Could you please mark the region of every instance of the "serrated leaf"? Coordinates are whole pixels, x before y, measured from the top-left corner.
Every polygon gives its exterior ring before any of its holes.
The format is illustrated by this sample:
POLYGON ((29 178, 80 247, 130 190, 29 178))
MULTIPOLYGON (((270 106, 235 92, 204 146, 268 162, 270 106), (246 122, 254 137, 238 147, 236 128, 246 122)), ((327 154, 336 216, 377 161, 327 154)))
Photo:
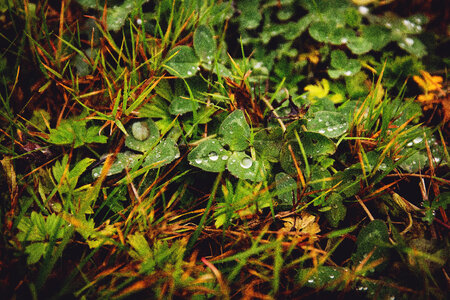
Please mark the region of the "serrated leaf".
POLYGON ((188 154, 188 159, 191 165, 195 166, 209 172, 220 172, 225 170, 226 163, 229 159, 230 153, 224 149, 218 140, 214 139, 210 139, 205 141, 201 143, 188 154))
POLYGON ((191 47, 187 46, 177 46, 169 51, 167 57, 172 57, 166 64, 166 68, 170 74, 183 78, 191 77, 197 73, 199 64, 200 62, 194 51, 191 47))
POLYGON ((47 246, 48 248, 48 243, 38 242, 26 246, 25 251, 28 255, 27 260, 27 264, 32 264, 37 263, 46 252, 47 246))
POLYGON ((319 111, 314 114, 314 119, 308 120, 307 125, 308 131, 316 132, 330 138, 334 138, 338 137, 342 135, 347 131, 348 127, 347 116, 340 112, 323 111, 319 111))
POLYGON ((180 153, 177 145, 175 141, 171 139, 164 139, 153 149, 151 151, 145 159, 144 161, 144 165, 152 165, 152 168, 158 168, 165 165, 169 164, 180 156, 180 153))
POLYGON ((132 235, 128 235, 127 239, 129 244, 131 245, 137 255, 134 256, 139 259, 143 259, 151 255, 151 250, 149 245, 147 241, 142 233, 136 233, 132 235))
POLYGON ((230 157, 227 163, 227 168, 230 173, 235 176, 241 179, 248 179, 254 181, 262 181, 265 177, 265 172, 263 163, 254 160, 249 156, 243 152, 234 152, 230 157))
POLYGON ((229 146, 230 150, 235 151, 240 151, 244 150, 248 147, 250 138, 250 128, 245 118, 244 113, 240 110, 236 110, 230 114, 225 119, 221 124, 219 130, 219 134, 223 143, 229 146))
POLYGON ((216 50, 216 44, 214 38, 214 34, 208 26, 204 25, 200 25, 194 32, 193 40, 193 44, 195 52, 200 59, 204 62, 209 63, 213 60, 216 50))
POLYGON ((129 134, 125 140, 125 145, 129 148, 136 151, 145 152, 151 149, 152 146, 157 142, 160 137, 159 129, 153 120, 149 118, 140 120, 134 122, 126 128, 129 134))

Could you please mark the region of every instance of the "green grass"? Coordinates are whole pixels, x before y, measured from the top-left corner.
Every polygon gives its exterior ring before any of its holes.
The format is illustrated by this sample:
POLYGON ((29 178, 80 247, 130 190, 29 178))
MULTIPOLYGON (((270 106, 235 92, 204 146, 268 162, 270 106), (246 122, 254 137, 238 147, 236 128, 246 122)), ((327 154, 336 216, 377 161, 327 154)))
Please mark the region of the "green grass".
POLYGON ((446 106, 448 54, 439 50, 447 45, 442 33, 421 15, 393 16, 397 8, 372 3, 367 12, 349 1, 199 1, 107 1, 74 0, 58 2, 10 0, 0 4, 1 46, 0 128, 1 178, 1 291, 9 298, 194 298, 241 298, 354 297, 374 299, 444 299, 448 276, 449 226, 446 208, 449 200, 448 110, 446 106))

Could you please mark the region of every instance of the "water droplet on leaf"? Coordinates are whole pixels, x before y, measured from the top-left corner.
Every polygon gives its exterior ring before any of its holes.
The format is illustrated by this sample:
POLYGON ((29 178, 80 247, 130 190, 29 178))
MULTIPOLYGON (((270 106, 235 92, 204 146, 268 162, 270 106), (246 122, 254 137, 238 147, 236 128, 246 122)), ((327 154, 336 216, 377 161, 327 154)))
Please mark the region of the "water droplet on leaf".
POLYGON ((241 167, 247 169, 251 167, 253 163, 252 159, 248 157, 245 157, 241 160, 240 165, 241 167))

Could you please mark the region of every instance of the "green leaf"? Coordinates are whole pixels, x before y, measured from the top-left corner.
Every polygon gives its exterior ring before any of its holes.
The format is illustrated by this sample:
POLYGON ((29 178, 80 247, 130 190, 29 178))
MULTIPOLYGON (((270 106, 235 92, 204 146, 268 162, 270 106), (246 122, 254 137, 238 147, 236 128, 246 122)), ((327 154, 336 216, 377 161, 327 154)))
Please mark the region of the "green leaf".
POLYGON ((372 271, 376 270, 380 270, 384 269, 387 265, 386 260, 388 259, 390 254, 389 249, 387 246, 389 243, 389 236, 388 229, 386 225, 383 221, 379 220, 372 220, 367 226, 362 229, 358 235, 357 240, 357 248, 356 252, 352 256, 352 260, 355 265, 359 265, 364 258, 371 252, 373 251, 373 253, 369 260, 367 261, 366 265, 376 260, 381 258, 385 259, 385 262, 378 266, 372 271))
POLYGON ((107 8, 107 26, 108 30, 117 31, 121 29, 124 25, 126 20, 127 20, 129 14, 137 7, 134 0, 126 0, 120 5, 115 6, 107 8))
POLYGON ((193 40, 193 44, 195 51, 197 55, 202 61, 207 63, 211 63, 214 57, 216 50, 216 44, 214 38, 214 34, 208 26, 204 25, 200 25, 194 32, 193 40))
POLYGON ((315 22, 314 24, 313 22, 309 28, 309 34, 315 39, 320 42, 327 42, 329 39, 334 27, 330 24, 326 22, 315 22))
POLYGON ((157 168, 161 167, 170 163, 179 157, 180 153, 177 145, 175 141, 171 139, 165 139, 160 142, 148 155, 145 159, 144 165, 152 165, 152 168, 157 168))
POLYGON ((334 138, 338 137, 342 135, 347 131, 348 127, 347 116, 340 112, 323 111, 319 111, 314 114, 314 119, 308 120, 307 127, 309 131, 316 132, 330 138, 334 138))
POLYGON ((235 176, 241 179, 248 179, 254 181, 262 181, 265 177, 265 172, 263 163, 254 160, 249 156, 243 152, 234 152, 230 157, 227 163, 227 168, 230 173, 235 176))
MULTIPOLYGON (((125 168, 128 169, 132 169, 137 163, 139 159, 142 155, 140 154, 136 154, 129 151, 127 151, 122 153, 122 152, 118 153, 115 160, 109 169, 106 176, 110 176, 121 173, 125 168)), ((92 175, 94 179, 99 177, 102 171, 103 167, 103 165, 97 167, 92 170, 92 175)))
POLYGON ((220 172, 225 170, 225 166, 230 156, 230 152, 226 151, 221 145, 219 141, 215 139, 211 139, 205 141, 201 143, 188 154, 188 159, 191 165, 195 166, 209 172, 220 172))
POLYGON ((276 188, 278 195, 278 199, 280 200, 280 204, 283 205, 291 205, 293 204, 293 200, 296 200, 296 196, 297 184, 295 180, 290 176, 285 173, 281 172, 275 175, 276 188))
POLYGON ((370 42, 372 44, 372 48, 377 51, 379 51, 391 41, 391 36, 390 31, 383 26, 379 25, 370 25, 368 26, 364 26, 362 29, 362 36, 365 40, 370 42))
POLYGON ((219 130, 219 134, 224 144, 229 146, 230 150, 235 151, 240 151, 244 150, 248 147, 250 138, 250 128, 246 121, 244 114, 241 110, 236 110, 229 115, 225 119, 221 124, 219 130))
POLYGON ((347 44, 348 48, 355 54, 360 55, 369 52, 372 48, 372 43, 368 40, 367 40, 363 37, 352 37, 354 38, 350 38, 347 44))
POLYGON ((426 48, 425 46, 418 38, 414 37, 410 37, 406 36, 401 38, 397 40, 399 47, 412 54, 418 57, 422 57, 427 54, 426 48))
POLYGON ((339 194, 333 193, 327 198, 325 203, 332 209, 327 210, 325 214, 331 226, 336 227, 338 226, 340 221, 344 220, 346 215, 347 210, 345 206, 343 204, 343 199, 339 194))
POLYGON ((100 126, 88 126, 86 120, 79 120, 69 119, 61 121, 60 125, 55 129, 50 129, 50 133, 49 137, 48 142, 59 145, 66 145, 73 144, 74 148, 79 147, 87 143, 106 143, 108 137, 99 135, 100 126))
POLYGON ((340 290, 344 288, 346 282, 342 280, 344 274, 349 271, 345 268, 339 267, 323 266, 319 266, 316 268, 304 268, 300 269, 299 273, 299 277, 300 281, 305 282, 305 286, 316 289, 323 289, 331 291, 334 290, 340 290))
POLYGON ((292 176, 296 175, 297 173, 293 159, 290 151, 288 145, 290 144, 298 165, 302 165, 303 157, 302 159, 300 148, 297 141, 295 140, 291 140, 286 143, 281 149, 280 154, 280 163, 284 171, 288 174, 292 176))
POLYGON ((332 140, 331 140, 323 134, 307 131, 309 132, 302 132, 300 138, 304 148, 306 155, 310 156, 329 155, 333 154, 336 150, 336 146, 332 140))
POLYGON ((167 57, 172 57, 166 64, 166 68, 172 75, 184 78, 190 77, 196 74, 198 70, 199 62, 200 64, 199 58, 195 54, 194 50, 190 47, 186 46, 177 46, 169 51, 167 57))
POLYGON ((241 1, 237 2, 238 9, 241 11, 241 15, 238 18, 239 23, 241 28, 249 29, 253 29, 259 26, 259 24, 262 19, 261 13, 259 11, 259 0, 248 0, 246 1, 241 1))
POLYGON ((140 120, 134 122, 128 126, 127 130, 130 134, 125 138, 125 144, 127 147, 136 151, 145 152, 151 149, 152 146, 159 140, 160 136, 159 130, 157 126, 153 120, 149 118, 140 120))
POLYGON ((25 251, 28 255, 27 260, 27 264, 32 264, 37 263, 46 252, 46 250, 48 247, 48 243, 38 242, 26 246, 25 251))
POLYGON ((177 97, 172 100, 172 101, 169 107, 169 112, 174 115, 178 115, 179 114, 181 115, 188 112, 191 112, 198 109, 199 105, 198 105, 197 101, 192 101, 191 99, 183 97, 177 97))
POLYGON ((281 127, 270 127, 260 131, 255 134, 253 145, 255 149, 259 156, 270 161, 275 162, 279 160, 280 150, 281 152, 283 133, 281 127))
POLYGON ((337 78, 341 76, 350 76, 357 73, 361 69, 361 65, 358 60, 352 59, 348 59, 345 53, 341 50, 334 50, 331 54, 331 65, 334 69, 327 70, 331 78, 337 78))
POLYGON ((141 259, 143 259, 151 255, 151 250, 147 241, 142 233, 137 232, 137 233, 128 236, 127 238, 128 242, 136 253, 136 258, 141 259))

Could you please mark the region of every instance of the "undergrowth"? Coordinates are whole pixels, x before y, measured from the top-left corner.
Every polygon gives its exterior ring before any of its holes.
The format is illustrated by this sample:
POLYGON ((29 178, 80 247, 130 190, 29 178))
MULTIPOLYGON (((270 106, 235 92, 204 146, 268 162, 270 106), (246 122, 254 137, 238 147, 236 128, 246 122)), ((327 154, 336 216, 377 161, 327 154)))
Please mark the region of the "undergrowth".
POLYGON ((445 299, 449 283, 448 264, 449 248, 447 206, 450 201, 448 143, 450 112, 447 90, 448 36, 439 24, 445 21, 445 12, 435 10, 429 1, 420 1, 420 15, 401 1, 269 1, 120 0, 24 1, 8 0, 0 2, 1 140, 1 292, 9 299, 98 298, 233 298, 256 299, 328 297, 383 299, 445 299))

